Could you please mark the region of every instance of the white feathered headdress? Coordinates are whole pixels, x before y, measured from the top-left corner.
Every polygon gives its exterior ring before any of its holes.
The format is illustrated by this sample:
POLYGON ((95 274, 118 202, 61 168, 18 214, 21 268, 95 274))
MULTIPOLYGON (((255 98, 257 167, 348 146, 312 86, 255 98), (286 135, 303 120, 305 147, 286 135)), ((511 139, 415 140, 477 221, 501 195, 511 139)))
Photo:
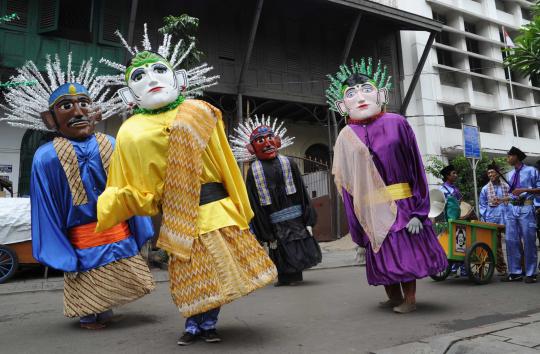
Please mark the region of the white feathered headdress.
POLYGON ((283 122, 279 122, 278 118, 265 117, 263 114, 260 119, 256 114, 254 118, 249 118, 246 122, 242 123, 236 128, 234 129, 235 134, 230 136, 230 142, 233 153, 237 161, 242 162, 253 160, 256 157, 248 151, 247 147, 250 143, 250 136, 253 131, 259 127, 264 126, 270 127, 275 136, 279 136, 281 140, 281 145, 280 150, 293 144, 294 137, 285 136, 287 129, 283 126, 283 122))
POLYGON ((5 112, 0 121, 4 121, 13 126, 30 129, 49 131, 41 119, 40 113, 49 110, 49 97, 58 87, 66 83, 78 83, 86 88, 94 104, 102 110, 102 120, 114 115, 114 107, 120 100, 110 94, 110 90, 105 86, 104 82, 97 77, 97 70, 91 58, 82 62, 79 69, 75 71, 72 65, 72 56, 70 52, 67 57, 67 64, 65 70, 57 53, 52 61, 50 54, 46 56, 47 60, 45 67, 46 75, 44 77, 34 62, 28 61, 21 67, 16 69, 18 74, 9 80, 15 85, 7 88, 5 95, 5 104, 0 105, 5 112), (31 81, 32 85, 24 84, 31 81))

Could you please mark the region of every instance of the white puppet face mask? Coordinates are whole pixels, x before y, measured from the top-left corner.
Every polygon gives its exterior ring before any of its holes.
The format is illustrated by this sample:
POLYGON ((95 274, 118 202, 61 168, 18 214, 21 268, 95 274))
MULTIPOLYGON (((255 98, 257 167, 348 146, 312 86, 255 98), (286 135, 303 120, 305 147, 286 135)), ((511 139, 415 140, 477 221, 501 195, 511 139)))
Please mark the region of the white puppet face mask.
POLYGON ((148 63, 132 69, 127 80, 127 84, 131 92, 136 103, 140 108, 153 110, 161 108, 175 101, 180 94, 180 88, 175 73, 165 61, 156 61, 158 62, 148 63))
POLYGON ((343 98, 341 101, 337 101, 336 104, 340 112, 345 113, 349 118, 359 120, 370 118, 382 112, 383 107, 387 101, 387 89, 378 89, 370 82, 365 82, 363 83, 345 88, 343 92, 343 98))

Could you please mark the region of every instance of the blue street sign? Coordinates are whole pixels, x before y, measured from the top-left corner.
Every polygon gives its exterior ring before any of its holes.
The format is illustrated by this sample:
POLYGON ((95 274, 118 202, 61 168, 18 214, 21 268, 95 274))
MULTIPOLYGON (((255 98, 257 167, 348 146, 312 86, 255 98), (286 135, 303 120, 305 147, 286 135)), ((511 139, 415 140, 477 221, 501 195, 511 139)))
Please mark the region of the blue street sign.
POLYGON ((463 132, 464 150, 464 154, 466 158, 470 158, 479 159, 481 158, 481 153, 480 134, 479 127, 471 125, 463 124, 463 132))

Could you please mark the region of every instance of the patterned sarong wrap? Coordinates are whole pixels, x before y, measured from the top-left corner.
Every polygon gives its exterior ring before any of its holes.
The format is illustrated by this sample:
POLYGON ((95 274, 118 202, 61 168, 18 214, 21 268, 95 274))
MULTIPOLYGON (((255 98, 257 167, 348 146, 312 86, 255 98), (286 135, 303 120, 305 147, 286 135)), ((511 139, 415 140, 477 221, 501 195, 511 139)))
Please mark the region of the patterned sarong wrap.
MULTIPOLYGON (((262 164, 258 159, 251 164, 253 176, 256 184, 259 197, 260 205, 264 206, 271 205, 271 199, 269 191, 267 185, 262 164)), ((289 158, 279 155, 278 154, 277 158, 280 163, 285 183, 286 194, 291 195, 296 193, 296 187, 293 179, 289 158)))
POLYGON ((84 272, 72 273, 64 273, 64 315, 68 317, 79 317, 103 312, 120 305, 131 302, 151 292, 155 286, 152 276, 145 261, 139 254, 138 255, 113 262, 101 267, 84 272))
POLYGON ((172 254, 176 257, 186 262, 190 260, 193 242, 199 235, 197 223, 201 184, 200 177, 203 167, 202 154, 217 123, 217 118, 213 110, 203 101, 189 100, 180 105, 176 118, 171 127, 169 139, 168 162, 165 180, 162 206, 163 218, 157 246, 172 254))
POLYGON ((267 285, 273 281, 277 275, 276 267, 258 242, 248 229, 242 231, 236 226, 229 226, 200 235, 193 243, 191 261, 186 262, 172 254, 169 263, 169 273, 171 294, 174 302, 183 316, 188 317, 219 307, 267 285))
MULTIPOLYGON (((53 141, 53 145, 59 159, 68 181, 70 190, 72 197, 72 202, 74 206, 82 205, 88 203, 87 194, 81 179, 77 157, 74 147, 69 140, 63 137, 55 137, 53 141)), ((98 145, 103 168, 106 175, 108 172, 108 168, 110 164, 110 160, 113 150, 112 144, 106 135, 98 132, 95 135, 98 145)))

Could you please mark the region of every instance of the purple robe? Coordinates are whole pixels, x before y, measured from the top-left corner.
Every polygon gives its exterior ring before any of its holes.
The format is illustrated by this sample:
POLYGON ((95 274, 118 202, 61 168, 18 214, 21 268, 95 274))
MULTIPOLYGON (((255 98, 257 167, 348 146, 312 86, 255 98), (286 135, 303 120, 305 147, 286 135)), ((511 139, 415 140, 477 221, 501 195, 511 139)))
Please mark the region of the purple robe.
POLYGON ((423 164, 412 129, 403 116, 391 113, 385 113, 381 117, 366 125, 350 125, 354 132, 369 149, 372 154, 374 163, 386 185, 401 183, 408 183, 411 188, 412 197, 395 201, 398 211, 396 219, 378 253, 373 252, 368 238, 354 213, 353 197, 343 188, 343 197, 352 240, 366 249, 366 270, 369 285, 387 285, 419 279, 444 270, 447 266, 446 254, 439 243, 427 216, 430 208, 428 186, 423 164), (423 222, 424 228, 418 235, 410 235, 405 228, 411 217, 417 217, 423 222))

